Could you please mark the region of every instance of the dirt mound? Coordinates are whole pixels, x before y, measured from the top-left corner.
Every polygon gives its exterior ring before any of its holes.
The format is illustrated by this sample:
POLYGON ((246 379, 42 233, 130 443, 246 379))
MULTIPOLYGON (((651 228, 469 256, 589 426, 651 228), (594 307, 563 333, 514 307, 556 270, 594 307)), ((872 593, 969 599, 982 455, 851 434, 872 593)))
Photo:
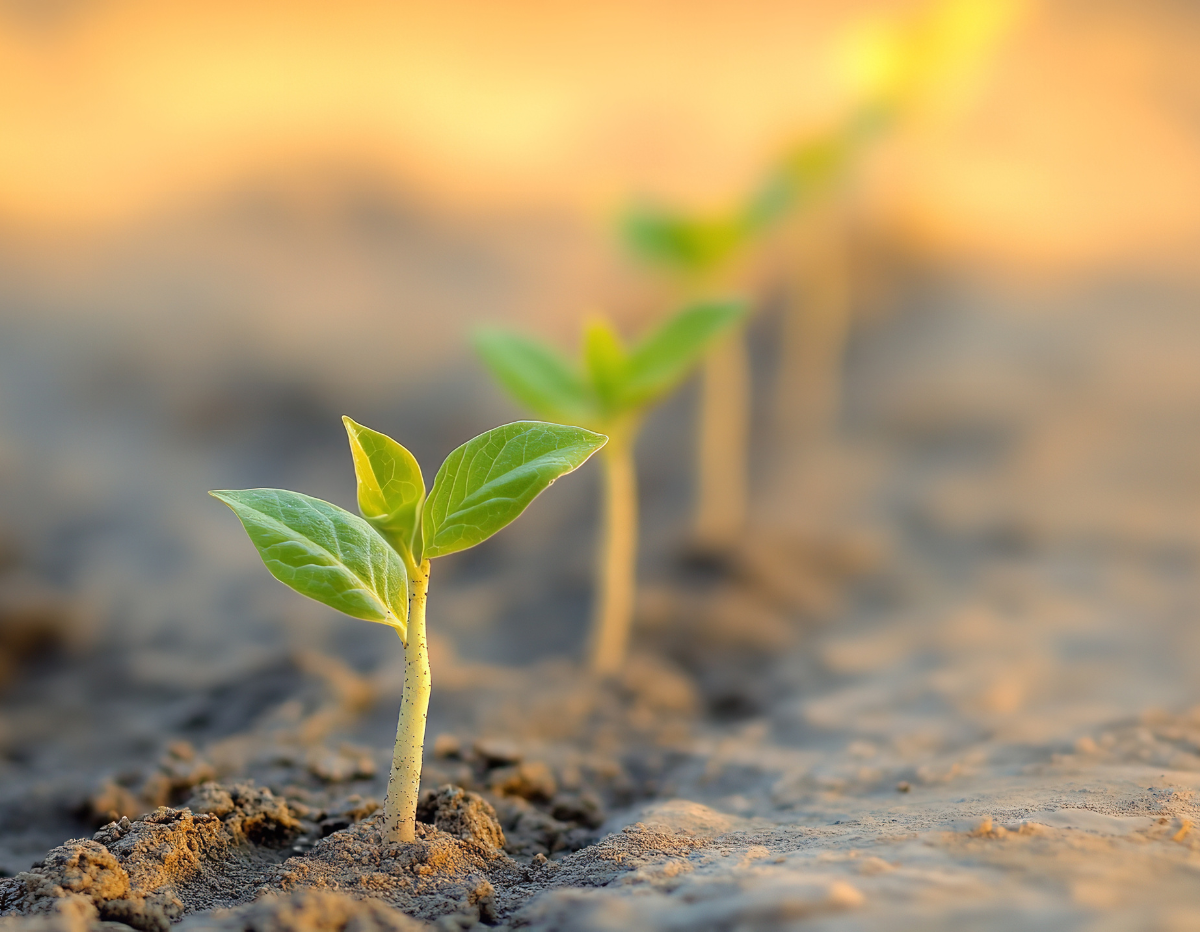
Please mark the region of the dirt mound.
POLYGON ((180 932, 201 932, 207 930, 226 932, 419 932, 430 928, 425 922, 414 919, 378 900, 356 898, 335 892, 315 890, 303 890, 284 895, 267 895, 245 906, 189 917, 180 927, 180 932))
POLYGON ((286 801, 275 796, 270 790, 245 783, 224 787, 211 781, 200 786, 185 807, 196 813, 212 815, 223 820, 224 828, 237 844, 248 842, 257 846, 280 847, 292 841, 305 827, 293 816, 286 801))
POLYGON ((78 645, 84 638, 83 627, 73 615, 62 595, 17 567, 16 555, 9 553, 5 541, 0 538, 0 690, 12 684, 37 660, 78 645))
POLYGON ((321 838, 323 825, 298 819, 284 799, 249 783, 227 785, 209 783, 202 785, 184 809, 162 807, 135 822, 125 818, 105 826, 90 840, 76 839, 54 849, 34 868, 0 884, 0 914, 25 917, 18 929, 51 927, 74 932, 96 928, 101 921, 117 921, 143 932, 163 932, 183 916, 243 905, 257 896, 282 892, 297 895, 256 905, 256 911, 219 914, 203 921, 225 928, 241 922, 240 928, 408 928, 380 903, 426 920, 447 917, 465 927, 498 919, 494 883, 513 888, 523 877, 522 868, 504 853, 505 837, 493 807, 479 795, 449 785, 425 795, 420 814, 432 824, 418 823, 415 843, 383 845, 378 827, 379 813, 321 838), (353 908, 321 896, 330 890, 380 902, 375 907, 353 908))
POLYGON ((69 925, 91 924, 98 920, 121 922, 143 932, 166 932, 172 922, 183 914, 182 902, 169 890, 150 892, 134 887, 129 874, 110 850, 96 841, 78 840, 54 848, 40 864, 20 874, 0 892, 0 906, 34 916, 52 916, 69 925))
POLYGON ((285 800, 254 784, 206 784, 199 788, 186 809, 161 808, 139 820, 110 823, 89 840, 74 840, 52 850, 38 866, 0 884, 0 911, 12 917, 3 932, 100 932, 102 922, 119 922, 143 932, 164 932, 185 916, 186 929, 303 930, 417 929, 417 920, 435 921, 445 929, 539 918, 538 898, 568 888, 597 888, 681 861, 710 844, 712 833, 689 831, 666 823, 635 824, 557 862, 537 853, 525 864, 505 853, 506 837, 494 807, 479 794, 448 785, 423 794, 415 843, 384 844, 377 811, 343 829, 320 837, 322 825, 296 818, 285 800))
POLYGON ((418 821, 434 826, 439 830, 465 841, 469 840, 501 852, 505 847, 505 837, 494 809, 488 802, 476 794, 467 792, 458 787, 446 785, 436 791, 423 794, 417 812, 418 821))
POLYGON ((95 907, 84 898, 64 898, 58 902, 56 909, 49 912, 29 915, 0 916, 0 932, 97 932, 104 927, 99 919, 95 907))
POLYGON ((57 915, 86 923, 95 920, 118 921, 144 932, 162 932, 186 912, 231 905, 250 898, 284 856, 280 849, 297 837, 303 826, 289 811, 285 801, 274 796, 269 790, 244 783, 225 787, 209 783, 192 799, 196 810, 162 807, 134 822, 125 817, 102 828, 91 840, 75 839, 55 848, 30 870, 0 884, 0 913, 17 913, 29 916, 57 915))
MULTIPOLYGON (((478 921, 497 922, 495 884, 519 877, 521 868, 493 844, 497 836, 503 837, 496 819, 478 820, 479 835, 463 838, 418 822, 416 842, 383 845, 375 816, 347 829, 324 838, 305 854, 288 859, 275 873, 271 884, 285 891, 309 888, 343 890, 355 896, 377 898, 415 917, 432 920, 451 915, 468 927, 478 921)), ((461 810, 446 820, 456 822, 455 827, 470 824, 461 810)), ((468 804, 472 821, 482 806, 468 804)))

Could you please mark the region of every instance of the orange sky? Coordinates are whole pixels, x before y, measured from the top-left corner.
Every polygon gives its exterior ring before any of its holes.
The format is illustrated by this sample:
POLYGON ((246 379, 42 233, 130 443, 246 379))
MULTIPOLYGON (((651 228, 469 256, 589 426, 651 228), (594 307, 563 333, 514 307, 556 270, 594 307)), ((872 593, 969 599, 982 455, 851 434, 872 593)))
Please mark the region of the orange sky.
MULTIPOLYGON (((710 199, 736 190, 796 126, 821 122, 846 95, 831 64, 830 44, 852 16, 911 3, 677 2, 670 0, 376 2, 135 0, 9 3, 0 6, 0 216, 17 225, 108 225, 219 190, 247 173, 318 159, 363 162, 440 195, 486 203, 514 201, 590 207, 640 188, 679 198, 710 199)), ((996 63, 991 83, 971 111, 920 126, 873 171, 880 198, 908 229, 934 244, 1050 261, 1100 258, 1139 245, 1170 244, 1200 231, 1200 132, 1195 129, 1200 43, 1166 4, 1062 2, 1034 6, 996 63)))
POLYGON ((0 36, 0 116, 9 132, 0 146, 0 204, 9 212, 40 214, 110 213, 186 186, 208 184, 247 164, 313 153, 366 153, 467 188, 573 188, 582 169, 592 184, 601 165, 626 173, 642 152, 679 145, 703 140, 703 157, 674 152, 684 162, 722 165, 763 144, 793 114, 803 114, 829 95, 813 85, 814 19, 788 3, 762 3, 756 16, 750 6, 646 3, 565 4, 548 2, 322 3, 318 2, 127 2, 83 7, 40 29, 8 19, 0 36), (746 50, 753 48, 755 65, 747 69, 746 50), (773 24, 769 31, 758 27, 759 16, 773 24))

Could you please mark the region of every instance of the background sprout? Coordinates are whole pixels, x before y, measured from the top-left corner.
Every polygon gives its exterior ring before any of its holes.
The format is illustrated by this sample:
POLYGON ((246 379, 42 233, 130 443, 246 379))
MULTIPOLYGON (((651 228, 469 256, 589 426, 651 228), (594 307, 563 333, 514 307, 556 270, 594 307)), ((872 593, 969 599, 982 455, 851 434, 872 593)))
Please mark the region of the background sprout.
MULTIPOLYGON (((709 214, 688 214, 644 204, 631 208, 622 219, 621 234, 630 250, 644 262, 672 274, 688 301, 702 299, 730 288, 755 249, 782 224, 802 216, 804 223, 789 251, 801 257, 788 262, 793 292, 783 319, 780 366, 773 407, 776 442, 810 439, 827 432, 840 404, 840 369, 849 327, 850 290, 848 245, 837 199, 833 197, 863 152, 901 119, 928 102, 964 85, 966 75, 978 69, 1014 17, 1016 6, 1011 0, 942 0, 906 19, 865 21, 850 30, 841 42, 841 64, 856 92, 847 116, 829 128, 798 141, 766 172, 762 181, 737 203, 709 214)), ((705 548, 727 548, 745 524, 748 502, 748 456, 750 404, 749 364, 743 338, 735 332, 707 356, 698 435, 698 474, 694 526, 695 542, 705 548)))
POLYGON ((964 102, 964 91, 976 82, 1004 33, 1011 27, 1019 8, 1013 0, 937 0, 905 18, 860 20, 840 40, 839 59, 854 101, 842 123, 796 144, 773 168, 746 209, 763 217, 760 230, 782 220, 792 227, 788 249, 791 296, 782 319, 781 358, 772 406, 774 433, 785 463, 793 463, 797 445, 827 436, 840 407, 841 369, 850 323, 851 286, 850 253, 842 189, 866 151, 893 129, 917 115, 964 102))
POLYGON ((389 625, 399 633, 405 652, 405 683, 384 810, 383 841, 413 841, 431 682, 425 628, 425 613, 431 560, 479 544, 515 519, 536 496, 560 476, 575 470, 607 442, 607 437, 582 428, 532 421, 515 422, 487 431, 454 450, 443 463, 427 496, 419 465, 409 451, 392 439, 344 417, 355 467, 360 518, 328 502, 286 490, 260 489, 209 492, 235 511, 271 575, 298 592, 353 617, 389 625))
POLYGON ((644 414, 683 380, 714 342, 739 323, 744 309, 737 303, 711 302, 687 307, 628 350, 607 321, 594 321, 585 332, 581 366, 575 366, 554 349, 534 339, 494 328, 477 332, 475 345, 487 367, 515 399, 543 418, 584 424, 610 436, 603 454, 605 493, 595 612, 588 649, 589 667, 599 675, 615 674, 624 664, 634 604, 637 543, 637 496, 634 445, 644 414))
POLYGON ((1001 38, 1011 29, 1021 12, 1022 0, 937 0, 904 17, 868 17, 860 20, 844 33, 837 49, 840 68, 862 110, 873 109, 898 116, 913 110, 960 104, 978 82, 1001 38))
MULTIPOLYGON (((709 349, 704 364, 697 444, 697 487, 693 534, 698 542, 708 546, 730 538, 743 523, 747 506, 750 387, 749 364, 743 338, 734 332, 709 349)), ((670 271, 677 280, 677 291, 688 300, 703 300, 725 289, 733 262, 741 256, 771 211, 751 212, 739 207, 713 215, 691 217, 644 205, 631 210, 622 222, 623 236, 634 252, 650 263, 670 271)))
MULTIPOLYGON (((823 201, 845 178, 856 154, 890 123, 890 110, 873 102, 842 124, 796 143, 769 169, 761 183, 737 204, 709 215, 688 215, 642 204, 628 211, 621 223, 622 237, 635 256, 674 277, 679 292, 696 299, 730 287, 741 276, 753 250, 788 219, 823 201)), ((748 506, 748 454, 751 399, 748 355, 743 335, 737 331, 714 347, 706 357, 697 442, 697 494, 693 524, 694 542, 702 548, 718 550, 728 548, 745 525, 748 506)), ((784 321, 782 356, 775 408, 777 434, 790 435, 799 420, 823 422, 836 406, 837 373, 847 328, 848 286, 844 254, 837 237, 820 236, 813 262, 800 265, 798 290, 806 300, 790 302, 784 321)))
MULTIPOLYGON (((768 173, 763 183, 741 202, 711 215, 688 215, 645 205, 632 208, 622 220, 622 235, 630 250, 648 264, 667 271, 676 281, 678 291, 692 299, 702 299, 729 287, 753 248, 801 203, 830 187, 843 173, 848 154, 856 143, 855 135, 840 129, 796 146, 768 173)), ((734 332, 711 349, 705 361, 697 441, 697 493, 693 525, 694 542, 705 549, 724 549, 734 540, 745 523, 748 506, 748 456, 751 395, 748 356, 743 334, 734 332)))
POLYGON ((850 266, 844 213, 838 195, 860 154, 890 127, 893 115, 887 108, 866 106, 843 124, 799 142, 776 164, 751 202, 762 204, 761 213, 769 213, 771 225, 786 227, 785 246, 788 299, 783 308, 779 346, 780 358, 771 405, 774 447, 784 463, 793 464, 799 446, 828 434, 840 406, 840 371, 850 324, 850 266))

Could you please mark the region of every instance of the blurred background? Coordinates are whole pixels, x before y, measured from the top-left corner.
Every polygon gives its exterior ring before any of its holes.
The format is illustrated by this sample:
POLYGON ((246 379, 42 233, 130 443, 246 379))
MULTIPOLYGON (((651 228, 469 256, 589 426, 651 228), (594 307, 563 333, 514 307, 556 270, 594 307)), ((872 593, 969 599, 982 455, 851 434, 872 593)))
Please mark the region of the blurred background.
MULTIPOLYGON (((79 830, 98 780, 153 763, 171 739, 203 743, 240 732, 292 693, 295 650, 315 649, 384 684, 395 637, 302 600, 267 577, 231 515, 204 495, 209 488, 287 487, 353 507, 353 477, 338 416, 345 413, 408 444, 430 475, 450 448, 517 413, 473 359, 467 337, 478 323, 509 323, 573 349, 585 317, 603 310, 631 334, 671 309, 660 283, 630 259, 615 232, 620 211, 637 198, 703 213, 744 195, 792 142, 842 121, 879 77, 871 39, 929 7, 913 2, 607 0, 603 2, 152 2, 148 0, 0 0, 0 804, 9 823, 5 871, 79 830)), ((810 458, 803 469, 765 460, 768 394, 777 366, 778 291, 747 284, 756 375, 751 523, 866 557, 858 590, 806 564, 814 595, 784 611, 853 635, 820 653, 823 674, 778 673, 767 696, 684 657, 712 716, 796 716, 802 690, 912 665, 910 680, 962 698, 963 715, 1005 716, 1028 741, 1140 708, 1196 701, 1188 673, 1197 553, 1200 245, 1200 6, 1189 0, 1032 0, 1003 7, 988 43, 860 155, 841 193, 850 267, 852 319, 832 459, 810 458), (967 625, 974 640, 921 634, 919 618, 960 617, 963 600, 1010 607, 1031 591, 1045 598, 1013 628, 967 625), (999 646, 1003 661, 938 685, 927 658, 944 647, 947 668, 999 646), (854 626, 887 623, 894 640, 861 641, 854 626)), ((443 662, 520 666, 579 654, 588 617, 597 478, 587 470, 561 483, 494 542, 440 563, 430 615, 443 662)), ((655 413, 642 444, 644 623, 662 606, 692 494, 692 388, 655 413)), ((853 703, 803 719, 833 732, 862 717, 853 703)), ((384 747, 396 712, 389 698, 363 733, 384 747)))

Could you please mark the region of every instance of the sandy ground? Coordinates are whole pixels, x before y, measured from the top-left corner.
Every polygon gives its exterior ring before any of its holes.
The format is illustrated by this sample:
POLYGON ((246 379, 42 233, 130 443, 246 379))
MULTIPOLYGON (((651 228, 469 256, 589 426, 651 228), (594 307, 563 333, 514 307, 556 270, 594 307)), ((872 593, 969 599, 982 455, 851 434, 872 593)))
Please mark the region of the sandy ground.
MULTIPOLYGON (((372 840, 372 812, 382 794, 402 675, 395 636, 304 603, 265 576, 229 515, 202 495, 206 488, 280 484, 351 505, 351 477, 336 415, 345 411, 408 442, 429 470, 459 440, 513 414, 462 356, 420 383, 389 376, 378 392, 305 372, 288 345, 258 369, 195 367, 174 380, 144 350, 178 336, 14 314, 0 339, 5 692, 0 710, 0 866, 11 879, 69 838, 98 837, 0 885, 0 907, 36 911, 72 888, 98 910, 3 922, 84 929, 98 917, 153 932, 166 920, 203 928, 413 928, 398 910, 450 929, 479 923, 538 929, 1186 929, 1200 927, 1200 692, 1191 673, 1200 654, 1195 577, 1200 551, 1195 293, 1133 278, 1026 290, 936 272, 907 280, 890 312, 862 322, 851 348, 842 439, 785 465, 762 463, 756 530, 725 569, 685 567, 675 558, 688 502, 688 393, 657 414, 642 445, 646 539, 637 655, 619 684, 588 683, 575 666, 586 626, 595 475, 565 479, 497 541, 439 565, 430 600, 434 679, 426 785, 462 785, 494 806, 428 803, 423 853, 383 852, 372 840), (191 849, 205 870, 170 859, 191 849), (334 893, 379 900, 365 908, 334 893), (71 869, 88 883, 63 886, 71 869)), ((755 331, 765 389, 773 366, 769 315, 755 331)))

